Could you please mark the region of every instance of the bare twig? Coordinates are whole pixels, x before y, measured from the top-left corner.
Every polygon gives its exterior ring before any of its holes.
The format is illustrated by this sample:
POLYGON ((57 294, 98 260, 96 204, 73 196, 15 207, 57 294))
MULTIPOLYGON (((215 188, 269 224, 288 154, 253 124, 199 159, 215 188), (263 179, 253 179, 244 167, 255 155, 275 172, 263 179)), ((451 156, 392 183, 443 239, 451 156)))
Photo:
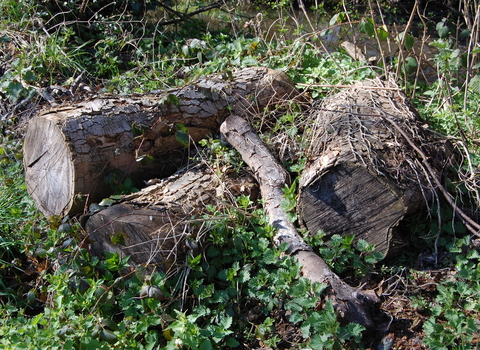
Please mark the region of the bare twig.
POLYGON ((480 237, 480 224, 477 223, 472 219, 462 210, 458 207, 454 201, 451 196, 442 184, 440 180, 436 174, 434 170, 428 161, 428 158, 425 154, 406 133, 406 132, 399 127, 393 120, 386 115, 384 115, 386 120, 399 132, 416 152, 421 156, 425 166, 434 182, 442 194, 454 211, 464 222, 466 226, 472 233, 478 237, 480 237))

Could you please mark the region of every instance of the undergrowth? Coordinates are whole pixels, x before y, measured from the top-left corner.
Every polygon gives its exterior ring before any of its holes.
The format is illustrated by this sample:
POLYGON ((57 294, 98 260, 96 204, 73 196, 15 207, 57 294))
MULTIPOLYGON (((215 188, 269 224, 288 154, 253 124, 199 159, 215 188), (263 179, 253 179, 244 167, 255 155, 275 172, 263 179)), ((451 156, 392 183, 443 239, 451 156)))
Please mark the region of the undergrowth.
MULTIPOLYGON (((479 197, 478 176, 479 163, 478 148, 480 81, 478 73, 478 19, 460 26, 450 17, 433 22, 415 6, 412 16, 418 16, 416 28, 407 20, 400 29, 382 22, 382 10, 371 3, 371 15, 339 11, 320 28, 309 22, 287 27, 289 16, 296 18, 288 2, 273 3, 278 20, 268 28, 263 27, 261 15, 250 19, 249 25, 241 26, 244 14, 229 7, 217 15, 232 28, 210 28, 206 20, 190 19, 176 24, 158 25, 167 10, 154 1, 145 3, 96 1, 81 9, 75 1, 46 2, 0 0, 0 57, 1 133, 0 166, 0 345, 6 349, 177 349, 276 348, 347 349, 377 348, 388 349, 388 338, 368 339, 368 330, 358 324, 339 324, 330 301, 324 298, 325 285, 302 279, 298 263, 272 244, 273 232, 262 210, 249 197, 240 197, 227 209, 208 208, 209 214, 202 217, 209 234, 201 249, 188 249, 185 262, 174 277, 140 267, 132 268, 126 259, 110 253, 103 261, 89 255, 81 226, 70 218, 41 219, 25 189, 21 148, 22 130, 15 127, 33 104, 47 104, 43 92, 58 84, 69 89, 78 78, 88 87, 84 92, 128 94, 185 85, 210 72, 227 74, 234 69, 259 65, 285 71, 312 99, 319 99, 352 82, 378 76, 399 81, 423 118, 438 131, 449 136, 463 162, 455 168, 447 189, 478 216, 479 197), (353 60, 338 44, 332 51, 322 44, 334 33, 344 33, 348 39, 373 48, 377 57, 368 62, 353 60), (427 57, 426 47, 433 49, 427 57)), ((423 319, 420 329, 425 349, 474 349, 478 340, 480 259, 469 232, 443 201, 441 206, 404 224, 412 234, 413 247, 394 260, 383 260, 366 241, 355 242, 353 237, 326 237, 322 232, 305 238, 336 272, 358 284, 370 282, 363 276, 381 276, 385 299, 399 291, 408 297, 415 312, 423 319), (424 257, 420 266, 410 259, 424 257)), ((298 108, 277 117, 273 135, 263 135, 272 146, 294 140, 300 147, 284 158, 293 177, 300 174, 304 161, 302 131, 310 126, 303 124, 298 108)), ((208 160, 219 171, 221 161, 240 169, 241 159, 218 140, 210 139, 201 143, 211 156, 208 160)), ((296 188, 286 188, 284 204, 295 220, 296 188)), ((466 12, 471 4, 460 2, 466 12)), ((178 11, 188 10, 178 3, 178 11)))

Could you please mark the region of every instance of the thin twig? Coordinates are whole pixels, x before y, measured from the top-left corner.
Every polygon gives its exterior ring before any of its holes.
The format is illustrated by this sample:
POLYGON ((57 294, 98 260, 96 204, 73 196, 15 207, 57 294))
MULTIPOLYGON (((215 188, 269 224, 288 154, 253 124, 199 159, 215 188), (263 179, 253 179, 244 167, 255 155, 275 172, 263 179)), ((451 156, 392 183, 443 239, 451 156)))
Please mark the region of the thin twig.
MULTIPOLYGON (((340 84, 336 85, 324 84, 311 84, 297 83, 296 86, 307 87, 316 87, 337 88, 354 88, 357 86, 353 85, 344 85, 340 84)), ((402 89, 400 88, 396 88, 380 86, 362 86, 358 88, 360 88, 363 90, 385 90, 398 91, 402 91, 402 89)))
POLYGON ((405 139, 414 150, 422 157, 424 164, 433 180, 440 191, 449 204, 454 210, 454 212, 460 216, 463 220, 467 227, 472 233, 478 237, 480 237, 480 224, 477 223, 458 207, 448 192, 442 184, 435 172, 431 166, 426 155, 397 124, 384 113, 383 114, 387 121, 394 126, 394 127, 405 139))

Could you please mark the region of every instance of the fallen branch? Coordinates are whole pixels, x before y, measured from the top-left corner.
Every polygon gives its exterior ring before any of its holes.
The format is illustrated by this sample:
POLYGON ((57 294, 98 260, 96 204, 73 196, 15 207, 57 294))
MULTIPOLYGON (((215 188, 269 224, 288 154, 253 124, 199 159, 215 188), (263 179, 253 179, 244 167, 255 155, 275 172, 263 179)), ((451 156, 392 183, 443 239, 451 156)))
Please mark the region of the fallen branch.
POLYGON ((269 217, 269 222, 277 230, 273 241, 277 246, 287 243, 287 252, 295 257, 301 263, 303 276, 314 282, 327 283, 330 287, 330 295, 338 315, 344 321, 357 323, 370 327, 374 326, 370 311, 373 304, 380 301, 373 291, 364 291, 350 286, 343 282, 328 266, 325 261, 313 252, 311 247, 306 244, 298 233, 293 223, 288 220, 286 212, 281 208, 281 202, 283 195, 282 187, 289 182, 289 175, 280 163, 276 160, 248 122, 238 116, 232 115, 223 122, 220 128, 221 135, 228 142, 241 154, 243 159, 252 170, 259 184, 264 204, 265 210, 269 217))

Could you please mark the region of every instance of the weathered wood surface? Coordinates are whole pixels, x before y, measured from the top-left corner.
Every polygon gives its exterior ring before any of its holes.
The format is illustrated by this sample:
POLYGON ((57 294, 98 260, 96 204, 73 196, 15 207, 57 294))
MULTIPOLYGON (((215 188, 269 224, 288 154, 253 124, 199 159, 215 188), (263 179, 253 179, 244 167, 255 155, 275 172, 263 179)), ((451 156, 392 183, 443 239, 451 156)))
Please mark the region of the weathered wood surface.
POLYGON ((48 217, 54 215, 64 215, 81 211, 87 203, 95 202, 110 194, 112 190, 104 183, 104 176, 111 170, 121 170, 135 182, 172 174, 183 161, 184 147, 175 139, 176 124, 187 126, 190 139, 195 142, 209 134, 215 134, 224 118, 232 111, 244 115, 255 113, 280 101, 294 99, 298 96, 298 92, 284 73, 265 68, 253 67, 234 72, 230 75, 205 77, 190 85, 160 94, 125 97, 101 97, 71 106, 65 106, 45 111, 29 122, 24 145, 24 165, 28 192, 35 201, 39 209, 48 217), (136 160, 143 155, 151 155, 155 161, 145 166, 136 160), (135 135, 135 128, 141 130, 142 135, 135 135))
POLYGON ((240 117, 232 115, 222 123, 220 130, 225 139, 241 154, 243 159, 252 170, 260 186, 260 190, 264 203, 264 207, 270 223, 276 230, 274 238, 275 245, 287 244, 287 253, 296 257, 303 267, 303 276, 315 282, 327 283, 331 289, 330 296, 339 316, 347 322, 354 322, 370 327, 374 326, 370 311, 374 303, 378 303, 379 299, 373 291, 363 291, 353 288, 342 281, 328 266, 303 240, 281 206, 284 185, 289 184, 289 174, 264 144, 248 122, 240 117))
POLYGON ((310 117, 312 121, 311 145, 308 151, 309 160, 302 174, 300 185, 299 208, 301 220, 312 235, 321 229, 328 234, 352 235, 375 245, 378 251, 388 255, 400 235, 396 235, 396 226, 407 215, 426 205, 432 197, 435 186, 420 157, 394 125, 399 128, 428 155, 429 161, 439 176, 449 164, 449 152, 447 143, 430 132, 410 107, 403 94, 395 89, 395 84, 371 79, 327 99, 312 109, 310 117))
POLYGON ((244 172, 238 176, 233 176, 231 172, 225 171, 221 178, 204 162, 194 166, 182 169, 171 176, 130 195, 123 196, 121 202, 88 217, 86 225, 90 250, 93 255, 102 257, 105 251, 118 254, 122 257, 130 255, 129 262, 136 266, 145 266, 169 273, 174 273, 182 257, 194 245, 202 244, 201 239, 205 232, 203 225, 207 221, 201 218, 202 214, 206 214, 206 205, 212 205, 220 210, 227 203, 231 203, 235 197, 244 194, 256 198, 259 191, 254 180, 248 173, 244 172))

